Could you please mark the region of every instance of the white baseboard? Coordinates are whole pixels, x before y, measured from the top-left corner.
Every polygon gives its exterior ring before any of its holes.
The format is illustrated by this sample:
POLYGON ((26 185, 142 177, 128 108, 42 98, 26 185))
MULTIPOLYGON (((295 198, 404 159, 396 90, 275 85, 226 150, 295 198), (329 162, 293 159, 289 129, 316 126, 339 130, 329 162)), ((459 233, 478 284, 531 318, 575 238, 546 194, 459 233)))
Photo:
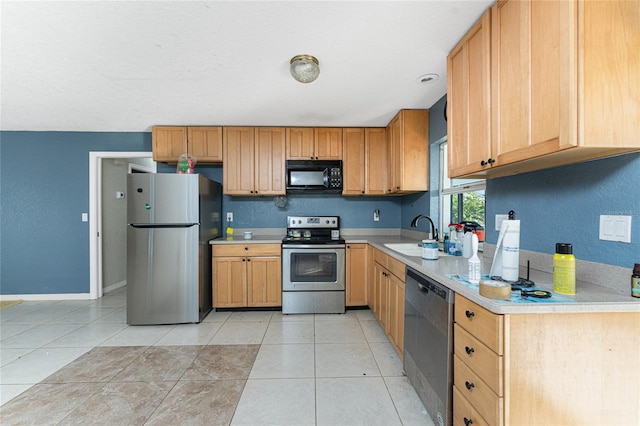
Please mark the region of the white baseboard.
POLYGON ((127 282, 126 280, 121 280, 123 281, 118 282, 103 288, 103 294, 105 294, 126 286, 127 282))
POLYGON ((0 295, 0 301, 7 301, 16 300, 31 301, 54 300, 91 300, 90 293, 65 293, 63 294, 33 294, 11 295, 0 295))

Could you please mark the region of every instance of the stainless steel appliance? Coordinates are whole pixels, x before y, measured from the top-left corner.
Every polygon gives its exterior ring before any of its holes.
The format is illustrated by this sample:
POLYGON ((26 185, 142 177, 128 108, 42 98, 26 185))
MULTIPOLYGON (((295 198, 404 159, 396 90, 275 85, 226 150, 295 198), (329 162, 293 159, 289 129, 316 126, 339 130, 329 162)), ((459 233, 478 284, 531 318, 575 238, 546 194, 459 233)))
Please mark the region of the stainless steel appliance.
POLYGON ((406 272, 405 295, 405 334, 404 369, 407 377, 417 392, 436 425, 452 425, 452 331, 454 292, 441 284, 408 267, 406 272))
POLYGON ((282 310, 284 314, 321 313, 345 313, 345 241, 340 237, 339 226, 339 216, 290 216, 286 219, 288 223, 287 236, 283 239, 282 250, 282 261, 283 269, 282 273, 283 285, 282 310))
POLYGON ((286 160, 286 189, 288 193, 341 193, 343 188, 342 169, 342 160, 331 161, 323 160, 286 160))
POLYGON ((211 269, 211 248, 208 241, 220 236, 221 224, 221 204, 222 196, 221 185, 198 174, 136 174, 128 174, 127 213, 127 323, 131 325, 194 323, 200 322, 212 308, 211 269))

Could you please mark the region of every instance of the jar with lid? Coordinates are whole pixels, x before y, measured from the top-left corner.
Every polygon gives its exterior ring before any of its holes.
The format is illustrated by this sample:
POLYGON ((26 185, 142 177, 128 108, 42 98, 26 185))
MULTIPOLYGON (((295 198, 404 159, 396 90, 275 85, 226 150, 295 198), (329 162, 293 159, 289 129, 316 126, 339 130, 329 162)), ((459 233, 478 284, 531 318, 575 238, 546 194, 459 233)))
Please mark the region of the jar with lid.
POLYGON ((631 279, 631 294, 633 297, 640 298, 640 263, 635 263, 632 274, 631 279))
POLYGON ((436 241, 432 239, 422 240, 422 258, 426 260, 438 260, 438 245, 436 241))
POLYGON ((575 278, 575 258, 572 252, 572 245, 568 243, 556 243, 556 252, 553 257, 553 279, 554 291, 562 294, 573 295, 576 293, 575 278))

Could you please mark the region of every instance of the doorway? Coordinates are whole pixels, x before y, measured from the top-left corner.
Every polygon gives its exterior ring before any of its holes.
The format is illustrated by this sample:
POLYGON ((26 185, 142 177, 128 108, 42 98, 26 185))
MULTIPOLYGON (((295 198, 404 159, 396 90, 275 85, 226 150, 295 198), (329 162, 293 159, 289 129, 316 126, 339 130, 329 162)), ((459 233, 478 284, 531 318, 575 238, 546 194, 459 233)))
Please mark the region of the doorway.
MULTIPOLYGON (((109 210, 104 210, 105 205, 109 206, 113 198, 122 198, 119 209, 126 208, 126 174, 132 172, 138 172, 157 173, 157 164, 151 160, 152 152, 89 152, 89 235, 90 257, 90 299, 96 299, 102 297, 103 293, 104 275, 105 268, 111 265, 104 265, 104 235, 105 217, 109 210), (125 182, 122 190, 105 193, 104 185, 105 180, 112 181, 125 182), (105 168, 109 170, 109 176, 106 180, 103 175, 105 168)), ((126 238, 123 243, 123 238, 117 238, 109 244, 124 244, 120 251, 126 251, 126 238)), ((123 266, 115 264, 116 269, 123 266)), ((122 284, 117 284, 116 288, 123 285, 126 281, 122 284)), ((108 255, 106 262, 110 262, 108 255)))

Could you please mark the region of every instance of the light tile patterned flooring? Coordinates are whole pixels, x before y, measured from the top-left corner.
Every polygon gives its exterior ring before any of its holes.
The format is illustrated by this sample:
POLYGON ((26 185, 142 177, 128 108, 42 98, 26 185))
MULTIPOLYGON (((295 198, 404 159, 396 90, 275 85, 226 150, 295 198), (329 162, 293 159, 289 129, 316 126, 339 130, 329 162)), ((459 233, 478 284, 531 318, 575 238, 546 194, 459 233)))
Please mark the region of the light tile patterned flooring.
POLYGON ((0 424, 106 424, 161 425, 185 424, 280 425, 433 425, 417 395, 402 373, 402 363, 369 309, 349 311, 344 315, 283 315, 277 311, 211 312, 201 324, 161 326, 126 326, 126 290, 121 288, 96 301, 27 302, 0 310, 0 424))

